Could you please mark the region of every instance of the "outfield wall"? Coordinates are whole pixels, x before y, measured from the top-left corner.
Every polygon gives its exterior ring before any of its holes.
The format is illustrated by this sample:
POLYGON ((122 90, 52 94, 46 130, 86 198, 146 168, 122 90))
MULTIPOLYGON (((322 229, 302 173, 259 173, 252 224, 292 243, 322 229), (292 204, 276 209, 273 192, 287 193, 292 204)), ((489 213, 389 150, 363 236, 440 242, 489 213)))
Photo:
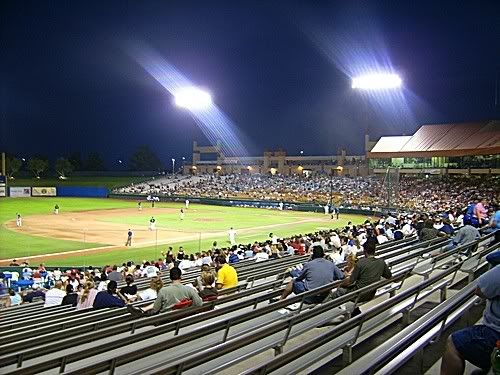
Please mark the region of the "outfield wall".
POLYGON ((57 186, 57 196, 66 197, 89 197, 104 198, 108 196, 108 189, 104 187, 80 186, 57 186))
MULTIPOLYGON (((225 206, 243 207, 266 208, 278 209, 280 201, 264 200, 256 200, 213 198, 177 196, 159 196, 161 202, 184 202, 187 198, 192 203, 197 203, 201 204, 225 206)), ((307 203, 283 202, 285 210, 292 210, 310 212, 324 212, 324 206, 317 203, 307 203)), ((344 213, 373 216, 374 215, 380 215, 384 212, 391 211, 392 213, 396 209, 376 208, 369 208, 365 209, 357 208, 344 207, 340 209, 340 213, 344 213)), ((109 194, 109 198, 140 200, 145 200, 147 196, 134 194, 109 194)))

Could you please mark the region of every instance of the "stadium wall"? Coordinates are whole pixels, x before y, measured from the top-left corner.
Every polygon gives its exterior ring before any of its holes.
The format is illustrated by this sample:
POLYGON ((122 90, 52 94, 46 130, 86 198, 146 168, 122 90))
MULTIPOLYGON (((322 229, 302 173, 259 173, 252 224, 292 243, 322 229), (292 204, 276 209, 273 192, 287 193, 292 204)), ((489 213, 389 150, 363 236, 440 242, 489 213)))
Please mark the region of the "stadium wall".
MULTIPOLYGON (((262 200, 226 199, 190 197, 182 196, 159 196, 161 202, 184 202, 187 198, 192 203, 197 203, 201 204, 225 206, 242 207, 265 208, 277 209, 279 205, 280 201, 262 200)), ((305 203, 283 202, 285 210, 293 210, 311 212, 324 212, 323 205, 316 203, 305 203)), ((369 208, 365 209, 357 208, 344 207, 340 209, 340 213, 344 213, 364 215, 380 215, 390 210, 383 208, 369 208)), ((147 196, 135 194, 109 194, 109 198, 140 200, 145 200, 147 196)), ((390 211, 393 212, 395 208, 391 208, 390 211)))
POLYGON ((57 196, 66 197, 92 197, 103 198, 107 197, 109 192, 107 188, 103 187, 79 186, 57 186, 57 196))

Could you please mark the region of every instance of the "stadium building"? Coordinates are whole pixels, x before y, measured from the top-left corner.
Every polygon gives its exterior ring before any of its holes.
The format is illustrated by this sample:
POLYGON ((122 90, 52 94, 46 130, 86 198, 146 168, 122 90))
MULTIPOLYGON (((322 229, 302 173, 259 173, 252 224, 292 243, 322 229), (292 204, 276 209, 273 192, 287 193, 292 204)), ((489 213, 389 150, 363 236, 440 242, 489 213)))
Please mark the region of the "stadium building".
POLYGON ((184 174, 199 174, 212 173, 225 174, 236 173, 251 174, 253 173, 290 175, 297 174, 320 173, 351 176, 365 176, 369 174, 368 166, 364 155, 347 155, 345 150, 340 150, 337 155, 317 156, 289 156, 284 150, 274 151, 267 151, 261 156, 239 157, 229 157, 225 156, 220 142, 213 146, 198 146, 196 140, 193 144, 192 164, 184 166, 184 174))
POLYGON ((376 142, 371 142, 366 136, 365 143, 369 167, 376 174, 385 174, 388 168, 397 168, 403 174, 485 174, 500 174, 500 121, 486 121, 470 123, 456 123, 421 126, 413 136, 383 136, 376 142))

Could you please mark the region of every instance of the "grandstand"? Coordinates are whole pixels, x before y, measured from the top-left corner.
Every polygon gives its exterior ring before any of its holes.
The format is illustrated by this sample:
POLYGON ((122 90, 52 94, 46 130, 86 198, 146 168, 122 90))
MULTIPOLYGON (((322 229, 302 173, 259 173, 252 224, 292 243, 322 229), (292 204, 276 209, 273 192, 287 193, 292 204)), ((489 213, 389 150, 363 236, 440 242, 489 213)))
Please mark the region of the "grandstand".
MULTIPOLYGON (((44 307, 41 301, 2 310, 0 321, 2 336, 0 361, 2 374, 31 374, 46 373, 83 374, 107 373, 122 374, 152 374, 279 373, 308 373, 314 370, 345 373, 405 373, 406 363, 412 358, 432 349, 437 338, 449 327, 464 319, 472 319, 469 313, 475 306, 478 298, 473 295, 476 277, 486 270, 485 256, 499 249, 500 243, 494 243, 494 233, 490 233, 473 242, 436 256, 428 256, 444 247, 447 241, 439 238, 423 242, 413 236, 397 241, 389 241, 377 248, 377 256, 385 260, 392 271, 392 277, 338 298, 326 300, 319 304, 307 304, 306 297, 337 288, 339 281, 279 302, 275 298, 281 295, 289 267, 305 262, 309 256, 292 255, 257 263, 247 259, 236 264, 240 282, 237 287, 221 291, 219 299, 203 303, 203 307, 190 307, 154 316, 135 319, 123 307, 97 310, 76 310, 69 306, 44 307), (368 290, 376 290, 375 299, 361 303, 359 296, 368 290), (377 338, 390 336, 390 340, 379 346, 377 338), (351 311, 361 306, 362 314, 351 317, 351 311), (347 317, 340 325, 331 322, 340 316, 347 317), (396 335, 392 335, 393 330, 402 330, 396 335)), ((187 270, 183 277, 183 283, 192 282, 199 273, 199 268, 187 270)), ((138 279, 136 284, 140 291, 147 287, 148 279, 138 279)), ((420 355, 420 374, 429 368, 429 363, 423 363, 420 355)), ((170 283, 167 273, 160 276, 166 284, 170 283)), ((139 306, 147 302, 134 302, 139 306)))

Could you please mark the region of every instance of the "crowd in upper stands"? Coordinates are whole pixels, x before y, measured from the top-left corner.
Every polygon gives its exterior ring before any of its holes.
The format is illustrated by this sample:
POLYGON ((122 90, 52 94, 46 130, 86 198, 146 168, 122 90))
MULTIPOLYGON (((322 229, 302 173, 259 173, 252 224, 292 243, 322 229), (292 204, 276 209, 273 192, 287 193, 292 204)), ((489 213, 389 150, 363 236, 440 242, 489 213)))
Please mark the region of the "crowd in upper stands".
MULTIPOLYGON (((414 211, 405 213, 389 213, 380 217, 367 219, 363 224, 355 225, 349 222, 346 227, 281 238, 271 233, 266 241, 228 246, 220 246, 214 241, 212 249, 188 255, 181 246, 175 253, 171 247, 162 252, 161 258, 136 264, 132 260, 122 264, 98 268, 59 270, 48 271, 42 263, 33 270, 26 261, 20 265, 14 260, 11 265, 22 267, 21 275, 10 274, 10 279, 31 281, 32 287, 19 293, 15 288, 7 288, 5 272, 0 275, 0 296, 8 293, 1 301, 4 307, 43 300, 44 306, 71 305, 79 309, 121 307, 127 306, 127 311, 136 318, 191 306, 201 306, 203 302, 217 299, 220 290, 234 288, 238 285, 237 263, 267 261, 293 255, 312 255, 310 260, 286 271, 291 278, 283 290, 282 299, 327 285, 337 280, 341 281, 336 290, 308 296, 303 303, 320 303, 328 298, 336 298, 378 282, 381 278, 390 279, 392 274, 385 261, 376 257, 376 247, 387 242, 416 236, 422 242, 442 239, 442 252, 473 242, 481 237, 479 229, 486 233, 495 231, 495 241, 499 241, 500 228, 499 189, 494 179, 476 180, 473 185, 470 179, 407 179, 401 185, 399 204, 414 211), (184 284, 182 278, 183 274, 193 269, 199 271, 199 275, 193 283, 184 284), (149 288, 140 291, 134 281, 149 279, 149 288), (138 307, 130 304, 136 301, 152 301, 149 305, 138 307), (165 284, 161 276, 168 273, 171 282, 165 284)), ((488 300, 483 323, 455 333, 450 338, 443 360, 442 373, 462 373, 466 359, 482 368, 489 367, 489 350, 500 337, 498 306, 498 270, 494 268, 479 279, 477 295, 488 300), (481 344, 473 335, 481 337, 481 344)), ((237 187, 245 189, 246 194, 257 199, 282 199, 289 183, 292 189, 312 197, 324 189, 324 180, 301 181, 278 177, 279 184, 267 191, 268 177, 259 178, 249 186, 247 177, 231 176, 224 179, 218 178, 182 187, 184 194, 192 195, 201 188, 210 195, 225 185, 224 194, 237 194, 237 187)), ((376 180, 340 178, 335 182, 356 192, 358 186, 363 191, 382 187, 376 180)), ((360 302, 372 299, 376 295, 374 290, 359 297, 360 302)), ((493 265, 500 264, 499 252, 487 257, 493 265)), ((350 316, 362 314, 357 306, 350 316)), ((341 321, 347 318, 340 315, 341 321)))
MULTIPOLYGON (((322 174, 281 176, 283 175, 232 174, 223 176, 208 175, 185 178, 175 183, 163 183, 159 181, 118 189, 117 193, 132 193, 149 195, 205 197, 210 198, 234 198, 291 202, 307 202, 323 205, 331 201, 331 204, 342 207, 368 208, 383 207, 387 205, 387 186, 382 178, 330 176, 322 174)), ((493 206, 499 203, 500 177, 476 177, 472 176, 448 177, 439 177, 427 176, 427 178, 403 177, 397 183, 393 182, 392 193, 394 197, 392 204, 399 208, 422 212, 458 211, 477 198, 483 198, 493 206)))

